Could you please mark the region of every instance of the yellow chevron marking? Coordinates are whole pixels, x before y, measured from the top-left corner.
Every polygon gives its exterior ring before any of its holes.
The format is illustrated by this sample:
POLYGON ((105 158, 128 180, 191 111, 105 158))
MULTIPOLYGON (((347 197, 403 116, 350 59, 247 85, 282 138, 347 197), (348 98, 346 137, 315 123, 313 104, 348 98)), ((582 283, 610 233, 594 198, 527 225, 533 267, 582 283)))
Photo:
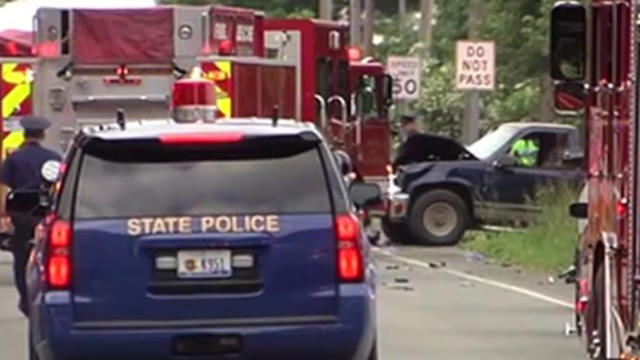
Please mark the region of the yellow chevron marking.
POLYGON ((15 71, 19 64, 15 63, 4 63, 2 66, 2 78, 5 83, 15 85, 13 89, 2 99, 2 118, 9 118, 31 94, 31 83, 33 80, 29 71, 15 71))

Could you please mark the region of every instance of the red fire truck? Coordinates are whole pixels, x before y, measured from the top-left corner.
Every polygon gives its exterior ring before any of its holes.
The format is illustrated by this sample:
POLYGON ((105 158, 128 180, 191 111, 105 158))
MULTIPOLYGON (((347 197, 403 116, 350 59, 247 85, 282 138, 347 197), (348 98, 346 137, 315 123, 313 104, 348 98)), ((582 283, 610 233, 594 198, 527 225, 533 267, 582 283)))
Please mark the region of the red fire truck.
POLYGON ((218 117, 271 117, 275 111, 280 117, 313 122, 327 134, 336 148, 346 150, 355 161, 357 169, 369 181, 377 181, 384 187, 391 146, 388 112, 391 94, 391 82, 380 63, 353 58, 348 39, 348 26, 341 23, 304 19, 266 19, 263 13, 249 9, 211 6, 207 7, 163 7, 140 9, 97 10, 41 8, 35 16, 34 75, 33 112, 51 118, 52 126, 49 144, 61 148, 79 127, 112 122, 117 110, 123 109, 129 121, 166 118, 170 109, 170 90, 174 82, 188 74, 194 68, 202 68, 205 77, 215 81, 217 113, 218 117))
POLYGON ((556 4, 552 12, 551 60, 551 72, 561 93, 570 88, 583 88, 583 104, 588 154, 586 168, 589 177, 583 202, 570 205, 572 215, 586 222, 579 241, 576 259, 576 308, 577 330, 583 335, 588 353, 595 359, 640 359, 640 230, 637 206, 640 196, 637 172, 640 168, 639 145, 639 120, 638 95, 640 59, 639 55, 637 18, 639 2, 635 0, 592 0, 583 2, 563 2, 556 4))

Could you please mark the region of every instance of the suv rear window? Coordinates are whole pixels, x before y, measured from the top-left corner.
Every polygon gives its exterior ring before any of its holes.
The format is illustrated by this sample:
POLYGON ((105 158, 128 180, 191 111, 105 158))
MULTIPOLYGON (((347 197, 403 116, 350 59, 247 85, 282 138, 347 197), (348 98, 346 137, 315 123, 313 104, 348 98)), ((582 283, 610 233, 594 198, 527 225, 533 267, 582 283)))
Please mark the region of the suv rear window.
POLYGON ((103 142, 85 149, 82 161, 76 196, 75 217, 84 219, 118 217, 177 215, 274 213, 312 213, 331 212, 331 201, 329 187, 322 160, 320 147, 316 143, 302 142, 271 141, 264 144, 235 145, 212 148, 173 148, 132 142, 128 145, 103 142))

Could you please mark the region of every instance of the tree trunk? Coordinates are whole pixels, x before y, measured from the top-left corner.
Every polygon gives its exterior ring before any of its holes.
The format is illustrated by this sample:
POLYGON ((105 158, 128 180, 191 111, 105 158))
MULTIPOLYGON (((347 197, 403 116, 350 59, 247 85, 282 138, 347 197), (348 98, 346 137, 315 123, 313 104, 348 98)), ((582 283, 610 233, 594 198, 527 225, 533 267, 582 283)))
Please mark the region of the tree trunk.
POLYGON ((424 48, 423 49, 423 58, 426 62, 430 57, 431 51, 433 26, 434 8, 434 0, 421 0, 420 6, 421 12, 421 18, 419 31, 420 33, 424 48))
POLYGON ((540 101, 538 113, 538 120, 544 122, 552 122, 555 116, 554 107, 554 88, 552 79, 548 73, 544 73, 540 78, 540 101))
POLYGON ((350 21, 350 41, 351 45, 356 46, 362 46, 362 11, 361 0, 350 0, 350 9, 349 13, 350 21))
POLYGON ((364 33, 364 53, 368 56, 373 56, 373 41, 374 33, 375 15, 375 11, 374 0, 365 0, 365 10, 364 33))
POLYGON ((320 19, 332 20, 333 18, 333 0, 319 0, 318 5, 319 5, 318 14, 320 19))

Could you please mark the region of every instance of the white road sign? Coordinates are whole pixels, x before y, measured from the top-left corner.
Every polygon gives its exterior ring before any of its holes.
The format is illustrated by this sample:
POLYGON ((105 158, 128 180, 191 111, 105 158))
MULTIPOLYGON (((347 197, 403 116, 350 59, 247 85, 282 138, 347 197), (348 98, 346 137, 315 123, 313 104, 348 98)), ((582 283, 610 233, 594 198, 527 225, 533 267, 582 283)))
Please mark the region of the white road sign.
POLYGON ((411 57, 404 57, 392 56, 388 58, 388 66, 387 70, 393 79, 393 95, 395 99, 402 100, 417 100, 419 97, 421 89, 421 63, 419 58, 411 57))
POLYGON ((456 86, 458 90, 494 90, 496 82, 495 73, 495 43, 487 41, 457 41, 457 63, 456 86))

